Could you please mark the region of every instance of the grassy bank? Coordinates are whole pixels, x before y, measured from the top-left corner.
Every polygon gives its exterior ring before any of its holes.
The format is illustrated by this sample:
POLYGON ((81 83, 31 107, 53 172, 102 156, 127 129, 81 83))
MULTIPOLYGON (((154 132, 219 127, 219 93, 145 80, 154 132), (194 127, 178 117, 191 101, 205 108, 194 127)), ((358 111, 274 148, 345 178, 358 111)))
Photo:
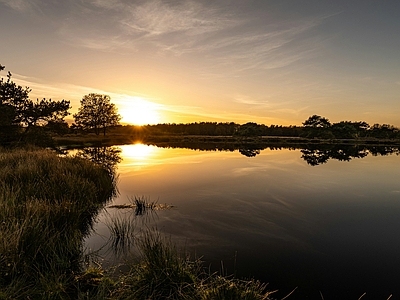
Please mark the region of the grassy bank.
POLYGON ((115 183, 113 178, 104 170, 83 159, 73 158, 61 158, 48 151, 42 150, 15 150, 0 153, 0 221, 0 276, 1 298, 55 298, 70 294, 73 281, 74 274, 81 271, 82 238, 87 234, 99 208, 115 193, 115 183))
POLYGON ((199 261, 188 259, 185 255, 181 256, 173 245, 155 233, 147 233, 137 244, 141 254, 135 263, 124 267, 130 270, 122 274, 117 274, 86 263, 83 248, 83 239, 89 232, 95 218, 99 211, 115 192, 115 179, 110 172, 86 160, 75 157, 60 157, 50 151, 33 149, 23 149, 10 151, 0 150, 0 299, 269 299, 270 294, 265 290, 265 285, 255 281, 245 281, 207 274, 199 261))

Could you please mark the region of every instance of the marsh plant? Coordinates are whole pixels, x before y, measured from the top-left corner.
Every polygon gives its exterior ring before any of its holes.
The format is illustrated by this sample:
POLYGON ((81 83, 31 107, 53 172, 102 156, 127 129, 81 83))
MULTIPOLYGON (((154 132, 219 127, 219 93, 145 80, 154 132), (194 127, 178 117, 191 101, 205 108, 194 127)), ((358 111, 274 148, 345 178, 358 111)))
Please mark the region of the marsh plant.
POLYGON ((111 205, 107 207, 109 208, 124 209, 133 209, 136 216, 141 216, 146 215, 150 213, 152 213, 158 210, 165 210, 173 208, 173 206, 172 205, 164 204, 159 204, 158 201, 150 201, 149 197, 141 196, 130 196, 129 198, 128 196, 129 203, 125 204, 121 204, 111 205))
POLYGON ((192 261, 187 257, 180 256, 175 246, 168 240, 162 238, 160 234, 156 232, 149 231, 143 235, 138 243, 140 254, 139 262, 132 265, 130 271, 124 279, 124 286, 120 295, 121 299, 127 298, 134 299, 196 299, 198 293, 196 284, 201 273, 201 264, 199 260, 192 261))
POLYGON ((110 232, 110 236, 108 242, 111 246, 112 250, 117 257, 128 254, 133 246, 136 238, 135 234, 136 232, 136 223, 134 217, 130 214, 126 215, 119 215, 111 216, 107 218, 105 223, 110 232))
POLYGON ((163 205, 161 206, 154 201, 150 201, 148 197, 142 196, 128 196, 129 203, 127 204, 111 205, 106 208, 115 208, 119 210, 112 215, 105 209, 107 216, 105 224, 109 230, 110 237, 107 243, 111 248, 115 255, 119 256, 128 254, 134 245, 134 241, 140 234, 144 221, 146 224, 147 219, 141 219, 163 207, 167 207, 167 205, 163 205))
POLYGON ((131 202, 133 207, 135 207, 135 214, 138 215, 144 215, 149 212, 147 211, 152 211, 154 210, 156 206, 156 202, 150 202, 144 197, 135 197, 130 199, 131 202))
POLYGON ((120 279, 121 283, 115 295, 119 299, 196 299, 200 300, 237 299, 259 300, 263 299, 268 300, 272 293, 266 290, 266 285, 254 280, 244 281, 205 272, 201 259, 191 259, 190 256, 183 251, 179 251, 170 239, 163 237, 159 232, 148 230, 138 241, 140 255, 137 263, 132 264, 130 270, 125 276, 120 279))

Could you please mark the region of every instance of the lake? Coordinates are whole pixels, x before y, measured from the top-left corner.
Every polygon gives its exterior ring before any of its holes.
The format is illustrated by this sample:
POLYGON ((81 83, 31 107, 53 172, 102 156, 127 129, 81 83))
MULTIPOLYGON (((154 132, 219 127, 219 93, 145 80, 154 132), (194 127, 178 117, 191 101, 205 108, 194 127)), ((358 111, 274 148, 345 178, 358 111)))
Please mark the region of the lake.
MULTIPOLYGON (((87 238, 86 245, 92 252, 97 250, 105 266, 123 262, 130 256, 118 254, 108 242, 110 218, 133 218, 139 234, 141 228, 156 228, 180 247, 195 257, 201 257, 207 267, 212 271, 222 270, 225 274, 234 274, 242 278, 256 278, 268 283, 271 290, 277 289, 276 298, 281 298, 297 287, 296 291, 287 299, 321 299, 321 293, 325 299, 357 299, 365 293, 364 299, 387 299, 393 293, 393 299, 400 298, 400 156, 395 154, 383 155, 372 155, 373 149, 362 149, 352 156, 343 156, 343 151, 339 149, 335 155, 325 155, 329 150, 284 148, 258 150, 224 151, 201 151, 179 148, 164 148, 139 144, 108 147, 120 156, 117 166, 119 195, 111 204, 129 204, 129 197, 144 197, 150 201, 171 206, 166 209, 153 211, 143 216, 137 216, 132 209, 108 208, 100 214, 92 235, 87 238)), ((135 242, 129 246, 135 251, 135 242)))

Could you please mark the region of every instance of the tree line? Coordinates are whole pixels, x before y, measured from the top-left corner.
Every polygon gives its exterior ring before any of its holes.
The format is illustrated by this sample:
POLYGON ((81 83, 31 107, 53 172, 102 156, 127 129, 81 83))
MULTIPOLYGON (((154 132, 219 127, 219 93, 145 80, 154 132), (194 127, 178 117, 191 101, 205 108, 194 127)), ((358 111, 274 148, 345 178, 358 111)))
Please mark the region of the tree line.
MULTIPOLYGON (((54 134, 83 133, 93 132, 97 135, 101 134, 106 135, 107 129, 112 128, 117 132, 129 134, 136 133, 154 135, 188 135, 249 137, 266 136, 297 137, 327 139, 349 139, 366 138, 393 139, 400 138, 400 132, 398 128, 388 124, 376 124, 370 125, 366 122, 341 121, 337 123, 331 123, 327 118, 317 115, 311 116, 299 126, 266 125, 250 122, 243 124, 239 124, 232 122, 199 122, 183 124, 174 123, 139 126, 120 126, 121 117, 109 96, 94 93, 86 95, 81 99, 79 108, 77 113, 73 115, 74 123, 70 125, 64 120, 71 108, 70 101, 66 100, 54 101, 46 98, 33 100, 29 98, 30 89, 16 84, 12 79, 12 75, 9 71, 7 76, 0 78, 0 144, 4 145, 17 142, 48 144, 51 140, 50 136, 54 134)), ((4 66, 0 65, 0 71, 5 70, 4 66)))
POLYGON ((386 124, 376 124, 370 125, 364 121, 341 121, 337 123, 331 123, 327 118, 316 115, 312 115, 301 124, 304 126, 297 126, 267 125, 250 122, 241 125, 233 122, 228 123, 206 122, 182 124, 163 124, 149 125, 145 126, 147 132, 156 135, 170 134, 173 135, 197 135, 220 136, 241 136, 245 137, 258 136, 295 137, 309 138, 332 139, 344 139, 371 138, 389 139, 400 138, 400 130, 392 125, 386 124))
MULTIPOLYGON (((109 96, 94 93, 86 95, 82 99, 77 113, 73 115, 75 122, 70 127, 64 118, 70 114, 69 111, 71 108, 70 101, 64 99, 59 101, 54 101, 46 98, 33 100, 29 98, 30 88, 17 85, 12 79, 12 75, 9 71, 7 76, 0 78, 0 145, 5 145, 19 142, 36 144, 41 143, 45 145, 50 143, 51 139, 49 133, 68 133, 72 130, 93 130, 97 136, 102 132, 105 136, 107 128, 118 125, 121 118, 117 111, 116 106, 112 103, 109 96)), ((6 68, 0 64, 0 72, 6 68)))

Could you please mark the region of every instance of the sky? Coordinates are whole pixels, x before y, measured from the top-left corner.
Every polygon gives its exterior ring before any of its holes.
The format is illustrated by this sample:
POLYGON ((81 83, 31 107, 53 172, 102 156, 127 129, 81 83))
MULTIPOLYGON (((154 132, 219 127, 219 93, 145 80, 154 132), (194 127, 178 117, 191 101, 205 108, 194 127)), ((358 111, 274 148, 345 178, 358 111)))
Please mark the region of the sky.
POLYGON ((400 0, 176 0, 0 0, 0 64, 7 66, 2 75, 11 70, 15 83, 32 88, 31 97, 71 100, 72 112, 76 114, 83 96, 90 93, 108 94, 119 109, 123 123, 138 124, 199 122, 203 121, 244 123, 253 122, 269 125, 299 125, 310 116, 315 114, 323 116, 334 122, 349 120, 400 126, 400 0))

